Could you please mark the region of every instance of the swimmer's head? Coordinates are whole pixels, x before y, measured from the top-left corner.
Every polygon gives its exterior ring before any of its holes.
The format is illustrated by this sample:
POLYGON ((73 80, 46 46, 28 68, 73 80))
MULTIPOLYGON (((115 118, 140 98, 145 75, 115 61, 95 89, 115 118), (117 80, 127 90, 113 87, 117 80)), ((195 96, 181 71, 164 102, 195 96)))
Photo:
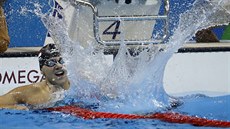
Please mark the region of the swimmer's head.
POLYGON ((41 70, 43 66, 46 61, 47 60, 53 57, 57 57, 61 55, 59 50, 56 44, 47 44, 46 46, 42 47, 40 51, 39 52, 39 56, 38 54, 40 68, 41 70))

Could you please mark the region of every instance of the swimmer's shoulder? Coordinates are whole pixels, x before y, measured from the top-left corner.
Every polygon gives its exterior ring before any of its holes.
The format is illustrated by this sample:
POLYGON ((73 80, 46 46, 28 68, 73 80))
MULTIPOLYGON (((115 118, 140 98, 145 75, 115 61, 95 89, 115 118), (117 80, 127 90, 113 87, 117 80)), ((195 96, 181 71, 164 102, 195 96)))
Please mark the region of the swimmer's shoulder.
POLYGON ((10 91, 9 93, 13 93, 18 92, 23 93, 24 92, 28 92, 41 89, 43 86, 44 88, 45 82, 46 81, 41 81, 43 82, 34 83, 23 86, 20 86, 10 91))

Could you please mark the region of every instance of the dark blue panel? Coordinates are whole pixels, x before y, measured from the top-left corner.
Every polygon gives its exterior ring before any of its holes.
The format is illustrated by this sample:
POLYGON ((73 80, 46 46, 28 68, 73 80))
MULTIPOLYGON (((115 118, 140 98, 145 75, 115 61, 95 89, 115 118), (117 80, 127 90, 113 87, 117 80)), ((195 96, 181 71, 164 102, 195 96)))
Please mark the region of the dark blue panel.
POLYGON ((222 36, 226 27, 227 26, 222 25, 224 26, 219 26, 212 28, 212 30, 220 41, 222 38, 222 36))
MULTIPOLYGON (((173 33, 173 30, 178 26, 180 14, 191 8, 195 0, 170 0, 170 8, 168 16, 169 16, 169 28, 168 33, 170 37, 173 33)), ((162 28, 163 28, 164 24, 165 25, 163 21, 159 20, 158 19, 154 28, 153 35, 154 36, 156 34, 162 34, 163 32, 162 28)), ((159 15, 163 15, 164 13, 164 6, 163 4, 160 8, 159 15)), ((164 3, 163 1, 165 0, 162 0, 162 3, 164 3)))
MULTIPOLYGON (((169 19, 169 35, 170 37, 173 33, 173 30, 178 26, 180 15, 181 14, 187 10, 188 10, 192 7, 194 2, 196 1, 194 0, 170 0, 170 4, 169 19)), ((224 26, 219 26, 217 27, 213 27, 212 31, 215 33, 219 40, 222 36, 224 31, 224 26)), ((158 28, 162 28, 163 23, 158 22, 157 25, 158 26, 155 26, 156 31, 153 32, 153 35, 156 34, 157 31, 161 29, 158 28)), ((162 7, 160 9, 160 13, 162 16, 163 8, 163 4, 162 7)), ((193 39, 190 40, 194 40, 194 36, 193 39)))
POLYGON ((42 46, 44 43, 45 38, 47 33, 47 29, 44 26, 40 18, 33 13, 33 12, 36 8, 35 7, 36 5, 40 5, 43 13, 47 12, 50 8, 48 1, 50 0, 7 0, 5 4, 4 5, 4 10, 6 15, 9 33, 11 39, 10 46, 11 47, 31 47, 42 46))

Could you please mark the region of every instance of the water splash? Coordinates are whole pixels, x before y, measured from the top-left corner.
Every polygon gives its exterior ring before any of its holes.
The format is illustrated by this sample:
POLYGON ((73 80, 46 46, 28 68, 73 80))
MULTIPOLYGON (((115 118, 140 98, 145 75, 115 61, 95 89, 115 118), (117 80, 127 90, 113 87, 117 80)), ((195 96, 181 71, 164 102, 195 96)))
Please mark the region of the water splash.
POLYGON ((154 111, 164 109, 170 106, 170 104, 177 100, 167 95, 163 87, 163 79, 165 66, 173 53, 195 34, 198 30, 212 26, 226 24, 230 22, 230 16, 221 6, 217 6, 206 0, 197 0, 191 9, 183 13, 180 18, 179 24, 173 35, 166 44, 166 49, 160 46, 150 45, 145 48, 140 54, 134 57, 130 55, 125 45, 121 45, 118 54, 115 59, 113 64, 111 67, 106 61, 105 56, 103 53, 103 49, 98 49, 94 42, 86 48, 81 46, 79 42, 72 41, 69 37, 64 17, 63 19, 55 18, 48 14, 49 13, 40 15, 43 22, 51 34, 55 42, 61 46, 64 56, 68 62, 67 65, 70 77, 72 81, 72 89, 70 94, 80 99, 97 99, 101 106, 99 110, 104 110, 118 112, 131 112, 154 111), (96 47, 98 51, 95 51, 96 47))

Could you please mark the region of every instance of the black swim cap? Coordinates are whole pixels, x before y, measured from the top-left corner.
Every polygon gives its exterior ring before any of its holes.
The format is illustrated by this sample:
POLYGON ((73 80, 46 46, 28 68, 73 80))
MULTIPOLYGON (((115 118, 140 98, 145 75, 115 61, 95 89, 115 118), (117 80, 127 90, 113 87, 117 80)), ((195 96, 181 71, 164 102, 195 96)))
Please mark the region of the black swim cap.
POLYGON ((53 57, 56 57, 61 55, 59 50, 56 44, 47 44, 47 45, 41 48, 39 52, 39 56, 38 54, 40 69, 41 69, 47 59, 49 59, 53 57))

